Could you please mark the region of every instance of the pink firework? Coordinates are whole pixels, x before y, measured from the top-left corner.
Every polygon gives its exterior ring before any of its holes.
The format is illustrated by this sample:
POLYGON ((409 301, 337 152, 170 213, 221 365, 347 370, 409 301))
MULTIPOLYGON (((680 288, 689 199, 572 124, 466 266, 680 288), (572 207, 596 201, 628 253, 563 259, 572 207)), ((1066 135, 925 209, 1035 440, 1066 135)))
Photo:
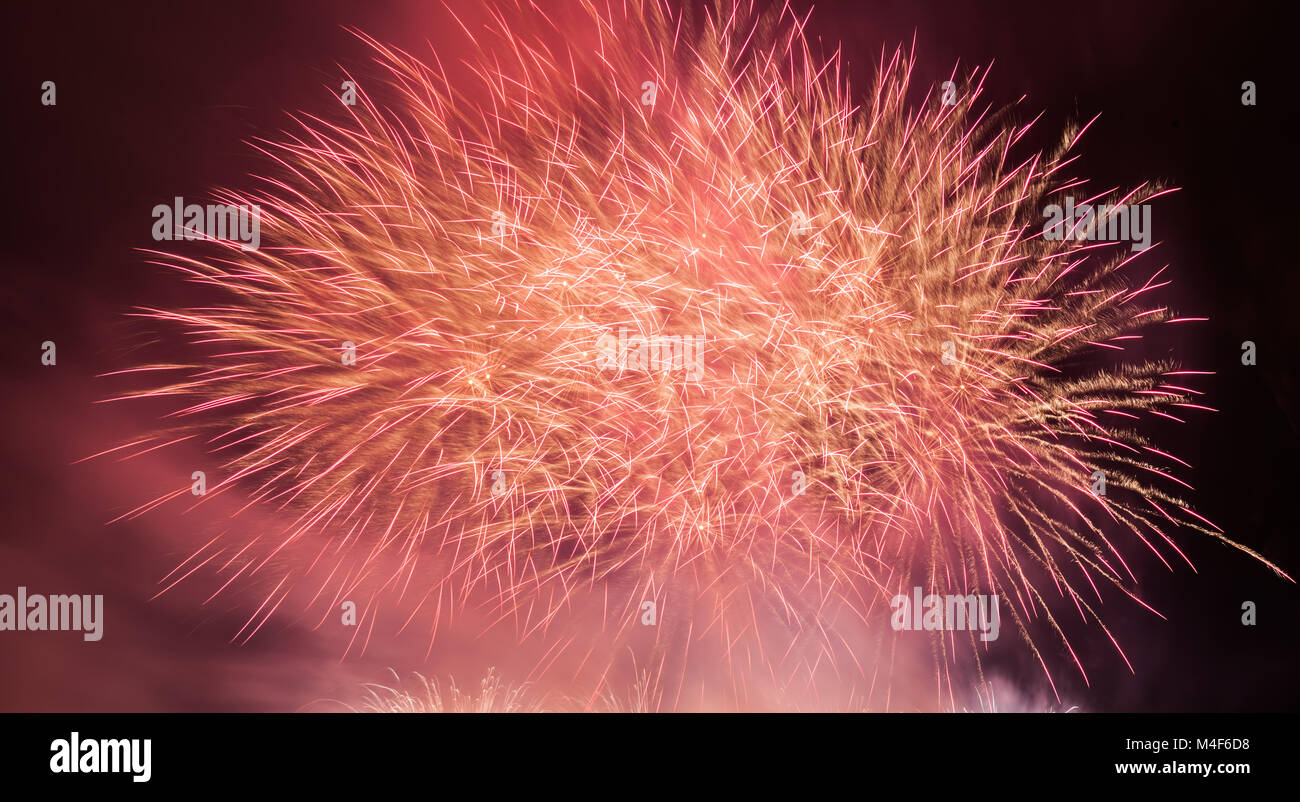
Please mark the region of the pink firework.
MULTIPOLYGON (((1178 459, 1147 439, 1146 424, 1200 409, 1192 370, 1124 357, 1146 327, 1187 322, 1153 299, 1168 279, 1125 243, 1044 237, 1043 208, 1068 194, 1118 208, 1145 205, 1166 191, 1150 184, 1094 197, 1070 173, 1076 129, 1050 154, 1026 150, 1027 126, 979 107, 982 73, 909 101, 910 60, 900 51, 880 59, 877 83, 858 105, 837 59, 813 55, 794 12, 757 13, 751 4, 726 5, 698 18, 649 1, 609 9, 586 3, 563 27, 520 34, 527 9, 498 10, 465 79, 369 39, 385 77, 358 81, 358 102, 333 121, 303 115, 298 135, 258 145, 272 161, 260 191, 223 198, 261 208, 262 248, 180 245, 158 259, 221 297, 211 307, 143 312, 188 334, 194 359, 139 369, 154 385, 130 397, 174 397, 179 428, 130 444, 134 452, 200 441, 222 464, 203 502, 235 496, 239 510, 269 511, 272 523, 211 539, 168 582, 208 564, 227 586, 258 574, 271 577, 265 602, 241 635, 248 638, 298 588, 325 619, 344 599, 360 597, 366 639, 379 621, 429 620, 430 640, 471 609, 477 625, 541 644, 535 675, 562 664, 602 680, 627 648, 647 650, 654 706, 675 706, 695 670, 725 677, 716 693, 735 705, 832 680, 880 706, 905 666, 890 628, 891 600, 921 586, 927 593, 999 596, 1010 627, 1052 677, 1030 631, 1046 626, 1083 673, 1062 623, 1067 615, 1106 629, 1096 607, 1110 589, 1139 601, 1133 564, 1138 551, 1183 560, 1172 535, 1191 529, 1236 546, 1179 498, 1178 459)), ((937 693, 958 708, 954 672, 968 663, 979 677, 986 647, 971 629, 929 638, 937 693)), ((187 486, 134 512, 190 493, 187 486)))

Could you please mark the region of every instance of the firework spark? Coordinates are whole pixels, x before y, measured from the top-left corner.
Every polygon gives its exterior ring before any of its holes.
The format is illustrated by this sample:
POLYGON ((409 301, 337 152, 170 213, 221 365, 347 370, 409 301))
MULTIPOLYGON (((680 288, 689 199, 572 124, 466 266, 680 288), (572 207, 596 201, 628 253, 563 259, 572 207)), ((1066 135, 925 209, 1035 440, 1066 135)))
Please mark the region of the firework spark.
POLYGON ((418 675, 420 687, 419 692, 410 692, 397 687, 374 684, 368 685, 359 712, 392 713, 504 713, 543 712, 543 707, 526 699, 526 687, 508 685, 496 676, 492 669, 480 682, 478 693, 460 691, 454 679, 448 680, 446 690, 438 679, 418 675))
MULTIPOLYGON (((1200 408, 1194 371, 1128 356, 1146 327, 1188 322, 1155 301, 1165 273, 1107 243, 1042 238, 1042 208, 1058 196, 1088 192, 1070 172, 1078 127, 1048 154, 1027 149, 1028 125, 980 106, 983 72, 957 77, 956 103, 912 90, 910 55, 882 53, 874 86, 859 107, 836 56, 814 55, 796 14, 727 5, 701 17, 638 1, 620 12, 585 4, 578 20, 525 36, 522 8, 496 13, 466 80, 370 39, 385 79, 359 82, 359 103, 334 122, 304 115, 298 135, 258 145, 273 162, 261 191, 226 198, 262 207, 262 250, 160 255, 159 261, 222 293, 220 305, 142 314, 186 330, 201 358, 140 369, 155 384, 129 397, 174 397, 180 429, 131 444, 135 452, 197 437, 225 462, 211 498, 238 490, 249 504, 279 510, 284 525, 245 538, 215 537, 177 570, 177 578, 209 562, 233 579, 270 571, 280 578, 244 634, 250 637, 295 587, 310 587, 325 614, 362 592, 367 639, 381 613, 431 611, 431 639, 462 609, 486 609, 493 624, 549 644, 538 672, 572 651, 601 675, 653 615, 652 675, 684 677, 692 662, 722 665, 734 704, 832 669, 889 706, 889 599, 917 584, 934 593, 995 594, 1049 679, 1054 669, 1029 632, 1048 627, 1082 673, 1063 619, 1069 615, 1105 629, 1096 607, 1109 588, 1138 600, 1133 562, 1140 548, 1168 564, 1184 558, 1171 534, 1190 528, 1235 545, 1179 498, 1178 459, 1155 446, 1143 429, 1200 408), (634 338, 702 338, 703 371, 607 369, 600 348, 621 332, 634 338), (576 635, 558 624, 576 610, 598 611, 599 631, 576 635), (1107 495, 1090 492, 1094 470, 1105 471, 1107 495)), ((935 637, 935 688, 956 709, 952 673, 967 660, 981 677, 982 644, 935 637)), ((1092 200, 1143 205, 1168 190, 1144 184, 1092 200)), ((677 705, 682 685, 641 695, 677 705)))

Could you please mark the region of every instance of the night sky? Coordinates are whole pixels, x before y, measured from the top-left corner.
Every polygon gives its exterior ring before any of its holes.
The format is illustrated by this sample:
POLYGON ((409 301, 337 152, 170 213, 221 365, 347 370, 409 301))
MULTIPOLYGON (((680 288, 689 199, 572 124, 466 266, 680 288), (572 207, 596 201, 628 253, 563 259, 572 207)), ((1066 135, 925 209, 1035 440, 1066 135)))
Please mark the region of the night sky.
MULTIPOLYGON (((185 585, 154 601, 159 583, 198 544, 172 535, 188 524, 172 511, 105 526, 189 469, 164 459, 76 461, 148 431, 160 408, 97 403, 125 387, 106 373, 129 367, 151 329, 127 316, 135 307, 188 304, 194 291, 137 251, 152 246, 150 209, 174 196, 201 197, 218 186, 242 186, 264 163, 246 142, 291 128, 287 113, 331 104, 343 68, 364 72, 371 57, 348 27, 422 55, 431 45, 449 62, 461 55, 447 10, 437 3, 330 2, 29 4, 9 10, 4 63, 7 234, 2 243, 7 362, 0 399, 4 472, 0 492, 0 594, 21 586, 53 593, 104 593, 107 607, 104 641, 88 645, 76 633, 0 634, 0 711, 158 711, 299 710, 353 695, 358 681, 382 681, 388 667, 427 671, 455 664, 424 662, 423 647, 397 644, 339 662, 345 644, 285 612, 248 644, 230 642, 262 597, 253 591, 202 607, 211 588, 185 585), (40 365, 39 344, 57 341, 58 367, 40 365), (40 105, 40 85, 56 81, 58 106, 40 105)), ((985 101, 1017 105, 1021 117, 1043 112, 1032 141, 1049 148, 1064 125, 1101 115, 1082 141, 1080 171, 1099 190, 1158 179, 1181 190, 1155 202, 1154 238, 1175 282, 1161 299, 1205 323, 1166 328, 1146 344, 1148 356, 1176 355, 1188 368, 1215 372, 1200 384, 1216 413, 1194 415, 1155 438, 1195 467, 1185 473, 1194 507, 1234 538, 1297 576, 1300 556, 1292 530, 1300 459, 1295 341, 1300 280, 1291 246, 1294 167, 1293 29, 1277 3, 1096 2, 1081 4, 851 0, 810 4, 809 38, 842 51, 859 94, 867 89, 881 50, 916 41, 918 87, 991 62, 985 101), (1257 343, 1258 365, 1240 364, 1244 340, 1257 343), (1258 105, 1242 106, 1241 83, 1256 82, 1258 105)), ((1176 562, 1170 571, 1148 554, 1135 564, 1145 598, 1167 622, 1126 605, 1106 610, 1108 623, 1135 665, 1131 674, 1098 631, 1077 640, 1092 686, 1070 671, 1058 672, 1062 700, 1093 711, 1216 712, 1296 710, 1300 590, 1241 553, 1186 531, 1177 540, 1197 570, 1176 562), (1241 602, 1258 604, 1258 625, 1241 625, 1241 602)), ((1014 677, 1036 677, 1036 666, 1007 657, 999 667, 1014 677)), ((475 664, 485 646, 466 643, 457 658, 475 664)), ((452 0, 469 20, 478 11, 452 0)))

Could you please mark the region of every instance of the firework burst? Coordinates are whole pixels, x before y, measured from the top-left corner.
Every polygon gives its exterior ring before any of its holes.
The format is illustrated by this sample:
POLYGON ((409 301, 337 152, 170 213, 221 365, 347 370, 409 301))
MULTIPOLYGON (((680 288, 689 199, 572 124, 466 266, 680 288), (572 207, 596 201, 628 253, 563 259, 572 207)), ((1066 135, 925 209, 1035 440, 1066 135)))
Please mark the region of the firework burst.
MULTIPOLYGON (((544 708, 526 698, 527 687, 510 686, 497 677, 494 670, 490 670, 480 682, 478 693, 461 691, 454 679, 448 679, 445 690, 440 680, 417 675, 421 689, 413 692, 397 687, 374 684, 368 685, 360 708, 351 708, 356 712, 391 713, 506 713, 543 712, 544 708)), ((401 678, 394 672, 395 685, 401 678)))
MULTIPOLYGON (((729 4, 700 17, 636 1, 620 12, 588 5, 564 29, 522 35, 515 8, 473 35, 481 49, 467 79, 371 40, 384 80, 360 80, 359 104, 335 121, 303 116, 298 134, 258 145, 272 162, 262 190, 225 199, 262 208, 262 250, 159 255, 158 260, 222 295, 211 307, 142 313, 186 330, 201 358, 141 369, 155 384, 131 397, 174 397, 181 429, 131 444, 137 452, 196 437, 224 462, 210 498, 231 492, 279 515, 281 524, 239 540, 215 537, 177 571, 215 560, 231 578, 273 571, 279 578, 258 615, 269 616, 294 587, 307 586, 326 613, 361 592, 369 625, 391 610, 431 613, 431 638, 466 607, 489 610, 490 624, 550 643, 538 671, 572 650, 601 674, 656 615, 648 663, 655 678, 686 676, 691 659, 722 665, 733 702, 744 705, 759 681, 782 689, 827 667, 887 701, 892 654, 889 599, 918 585, 934 593, 995 594, 1049 677, 1053 668, 1029 634, 1040 621, 1082 673, 1061 617, 1071 615, 1105 629, 1096 607, 1109 588, 1138 600, 1132 554, 1182 559, 1171 533, 1190 528, 1232 543, 1178 497, 1177 460, 1142 435, 1147 423, 1199 409, 1192 370, 1126 357, 1146 326, 1187 322, 1154 300, 1165 272, 1108 243, 1042 238, 1043 206, 1062 193, 1088 194, 1070 171, 1079 128, 1048 154, 1026 149, 1027 125, 981 107, 982 72, 961 76, 955 104, 912 88, 910 56, 883 53, 874 86, 859 106, 842 75, 839 57, 812 54, 797 15, 729 4), (619 332, 637 339, 702 337, 702 371, 609 369, 600 348, 619 332), (575 610, 598 611, 599 627, 577 634, 557 624, 575 610), (1109 493, 1090 492, 1093 471, 1104 470, 1109 493)), ((935 686, 955 709, 954 667, 983 659, 972 632, 934 638, 935 686)), ((1144 205, 1167 190, 1145 184, 1093 200, 1144 205)), ((646 698, 678 698, 655 687, 646 698)))

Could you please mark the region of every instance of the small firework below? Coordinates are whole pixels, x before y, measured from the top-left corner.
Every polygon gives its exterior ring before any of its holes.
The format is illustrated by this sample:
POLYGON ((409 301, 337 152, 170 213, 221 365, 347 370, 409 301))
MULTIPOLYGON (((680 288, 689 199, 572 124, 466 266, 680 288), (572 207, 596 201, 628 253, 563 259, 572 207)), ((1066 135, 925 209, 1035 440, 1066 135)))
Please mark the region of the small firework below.
POLYGON ((501 713, 544 712, 543 708, 534 704, 526 695, 527 686, 504 683, 491 668, 480 682, 477 693, 464 693, 458 687, 454 679, 448 679, 445 688, 439 680, 417 675, 421 688, 415 693, 384 685, 372 684, 366 686, 366 698, 354 710, 358 712, 381 713, 501 713))

